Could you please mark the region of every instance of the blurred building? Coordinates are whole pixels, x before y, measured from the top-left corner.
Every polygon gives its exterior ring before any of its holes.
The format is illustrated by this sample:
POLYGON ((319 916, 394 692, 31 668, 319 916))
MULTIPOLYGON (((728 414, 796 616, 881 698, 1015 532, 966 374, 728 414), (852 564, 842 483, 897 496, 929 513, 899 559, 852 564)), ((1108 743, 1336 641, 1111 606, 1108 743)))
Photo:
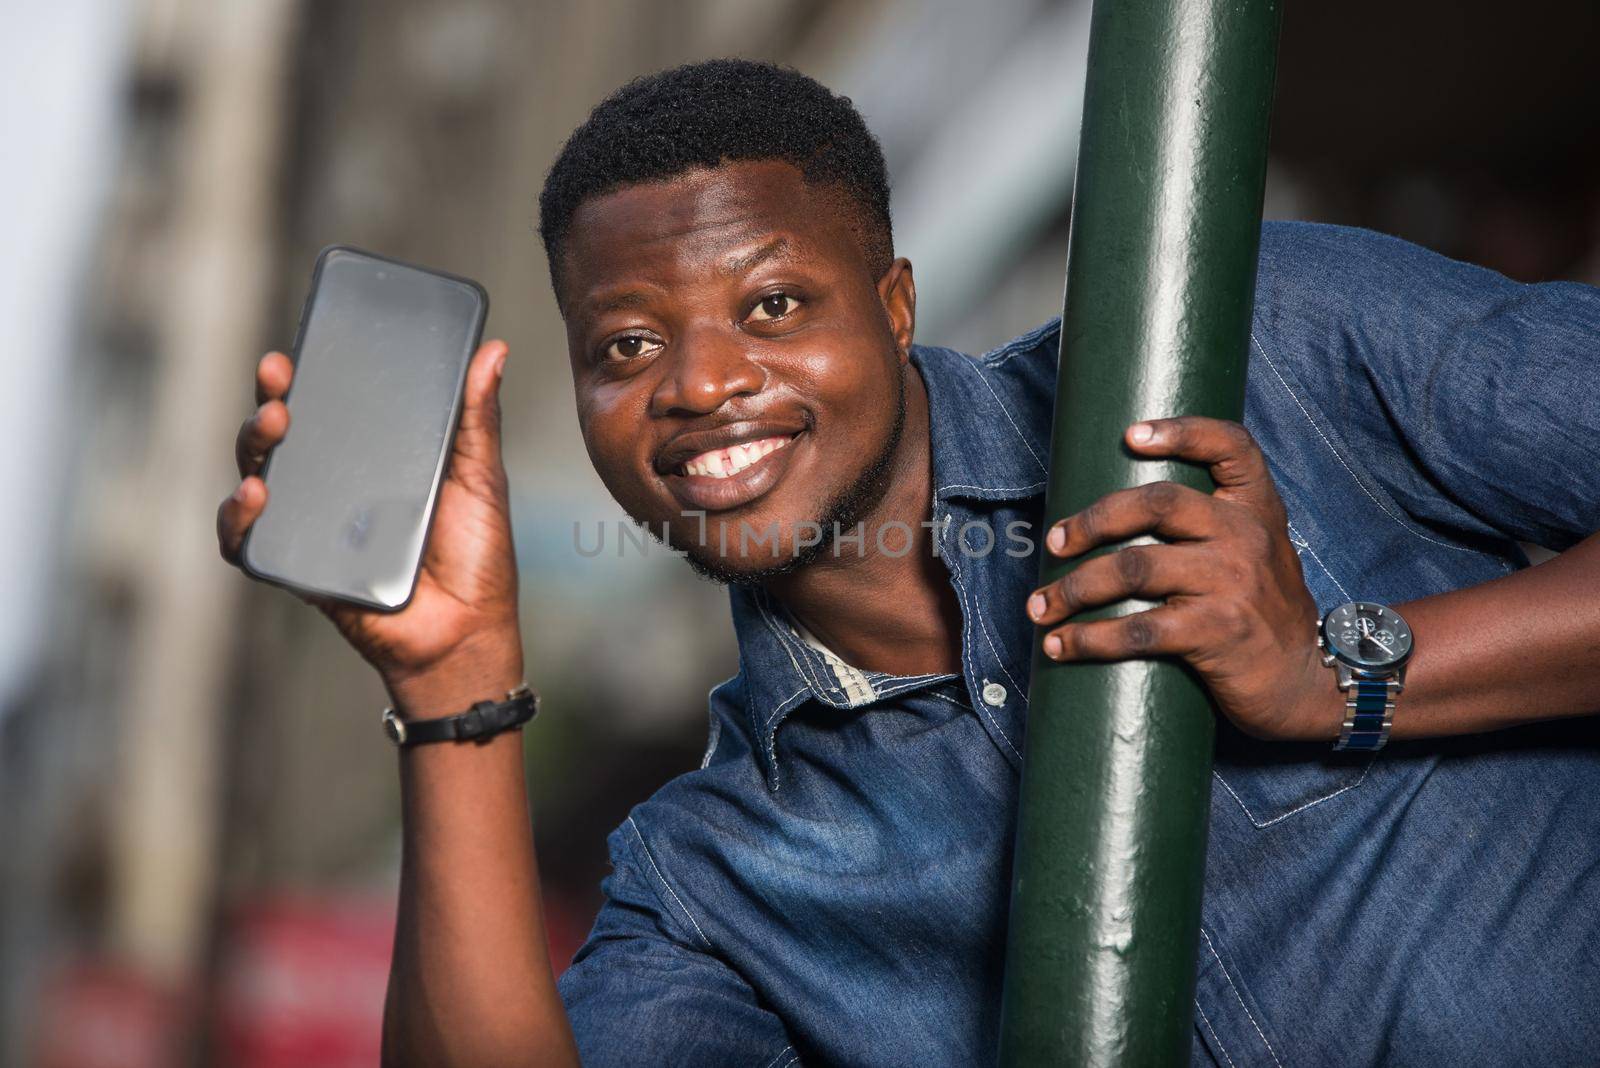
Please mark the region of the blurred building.
MULTIPOLYGON (((586 930, 605 865, 604 834, 661 781, 696 764, 705 741, 705 690, 735 669, 723 595, 664 554, 579 556, 573 535, 622 518, 592 473, 576 431, 561 330, 535 229, 537 191, 554 151, 595 101, 631 76, 694 58, 732 54, 789 61, 855 99, 882 139, 893 177, 898 249, 917 265, 921 339, 980 352, 1059 312, 1088 18, 1085 0, 834 0, 524 3, 509 1, 108 0, 10 12, 6 133, 41 165, 8 178, 19 216, 6 258, 9 393, 0 412, 0 576, 0 827, 0 1064, 370 1064, 398 859, 395 758, 377 730, 382 686, 316 613, 285 593, 250 583, 216 558, 214 508, 236 483, 231 450, 260 353, 288 345, 317 249, 341 241, 473 276, 493 295, 489 331, 511 342, 504 406, 530 672, 549 709, 527 738, 554 936, 568 946, 586 930)), ((1386 6, 1355 0, 1336 8, 1288 4, 1267 214, 1375 226, 1521 277, 1600 280, 1600 7, 1566 0, 1521 23, 1483 1, 1386 6)))

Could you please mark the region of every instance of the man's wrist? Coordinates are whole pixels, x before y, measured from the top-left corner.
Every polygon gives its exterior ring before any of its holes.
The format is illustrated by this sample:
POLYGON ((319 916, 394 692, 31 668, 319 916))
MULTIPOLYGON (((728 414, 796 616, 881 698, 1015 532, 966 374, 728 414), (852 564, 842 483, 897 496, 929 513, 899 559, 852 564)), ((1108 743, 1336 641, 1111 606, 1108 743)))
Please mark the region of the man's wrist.
POLYGON ((522 655, 519 643, 499 643, 493 648, 465 650, 446 658, 424 671, 397 679, 386 679, 386 686, 394 708, 401 718, 410 722, 456 715, 481 700, 502 701, 507 694, 525 681, 522 655))

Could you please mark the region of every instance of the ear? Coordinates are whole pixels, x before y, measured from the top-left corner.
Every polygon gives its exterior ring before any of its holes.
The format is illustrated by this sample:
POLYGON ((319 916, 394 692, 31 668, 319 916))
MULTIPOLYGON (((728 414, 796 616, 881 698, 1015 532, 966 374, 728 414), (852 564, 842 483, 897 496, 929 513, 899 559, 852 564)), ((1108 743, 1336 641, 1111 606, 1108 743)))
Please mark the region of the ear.
POLYGON ((916 297, 912 266, 908 259, 902 257, 894 260, 877 283, 877 290, 885 310, 901 363, 909 362, 909 350, 913 342, 915 325, 916 297))

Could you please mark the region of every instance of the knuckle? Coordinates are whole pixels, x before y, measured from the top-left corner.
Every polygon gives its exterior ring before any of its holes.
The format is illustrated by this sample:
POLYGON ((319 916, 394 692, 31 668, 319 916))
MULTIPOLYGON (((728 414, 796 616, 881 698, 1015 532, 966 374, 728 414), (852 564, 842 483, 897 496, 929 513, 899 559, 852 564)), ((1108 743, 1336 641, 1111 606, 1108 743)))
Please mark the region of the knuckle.
POLYGON ((1156 628, 1147 617, 1148 613, 1141 612, 1126 618, 1122 626, 1122 636, 1127 649, 1136 653, 1148 651, 1156 645, 1157 635, 1156 628))
POLYGON ((1229 641, 1237 640, 1248 625, 1247 613, 1236 596, 1224 596, 1213 599, 1205 608, 1206 630, 1213 638, 1221 637, 1229 641))
POLYGON ((1150 571, 1150 562, 1147 549, 1135 546, 1121 550, 1114 554, 1113 558, 1117 574, 1124 588, 1129 591, 1135 591, 1142 588, 1148 580, 1150 571))
POLYGON ((1096 501, 1083 510, 1071 521, 1077 525, 1079 535, 1091 543, 1097 542, 1105 524, 1105 509, 1104 498, 1096 501))
POLYGON ((1232 604, 1229 609, 1224 615, 1222 621, 1223 629, 1235 643, 1245 640, 1252 628, 1250 614, 1242 605, 1232 604))
POLYGON ((1196 428, 1196 417, 1190 416, 1176 416, 1167 421, 1172 435, 1180 442, 1185 442, 1191 437, 1196 428))
POLYGON ((1169 481, 1159 481, 1146 485, 1141 491, 1144 505, 1156 517, 1167 517, 1177 505, 1181 497, 1181 489, 1176 483, 1169 481))
POLYGON ((1240 588, 1253 581, 1257 568, 1248 561, 1238 556, 1229 556, 1224 563, 1224 570, 1234 588, 1240 588))

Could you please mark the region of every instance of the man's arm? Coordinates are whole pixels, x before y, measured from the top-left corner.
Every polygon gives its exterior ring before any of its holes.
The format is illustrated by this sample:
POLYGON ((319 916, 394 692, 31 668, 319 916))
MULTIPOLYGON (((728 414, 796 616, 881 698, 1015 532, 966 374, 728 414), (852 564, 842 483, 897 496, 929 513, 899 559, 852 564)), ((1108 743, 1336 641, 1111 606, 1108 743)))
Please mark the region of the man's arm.
MULTIPOLYGON (((511 730, 485 743, 441 743, 401 749, 403 853, 396 937, 384 1022, 384 1065, 579 1065, 574 1039, 556 988, 549 954, 524 777, 520 732, 511 730)), ((498 698, 522 681, 520 657, 426 678, 395 689, 396 709, 407 719, 457 712, 484 698, 498 698)))
MULTIPOLYGON (((1045 545, 1057 557, 1070 558, 1140 535, 1155 535, 1175 544, 1133 546, 1086 559, 1064 578, 1034 593, 1027 610, 1035 622, 1052 628, 1043 638, 1045 653, 1056 660, 1115 660, 1156 655, 1181 656, 1201 675, 1222 711, 1247 733, 1279 740, 1334 740, 1346 715, 1344 700, 1314 641, 1318 615, 1287 534, 1284 511, 1259 448, 1240 424, 1198 417, 1154 420, 1129 429, 1127 446, 1145 456, 1177 457, 1208 465, 1218 488, 1212 495, 1163 481, 1110 494, 1051 528, 1045 545), (1158 608, 1106 620, 1071 622, 1075 613, 1131 597, 1166 601, 1158 608)), ((1395 716, 1394 738, 1468 733, 1600 711, 1600 538, 1597 534, 1547 562, 1489 582, 1396 606, 1412 628, 1416 651, 1407 670, 1404 716, 1395 716)))
MULTIPOLYGON (((1369 494, 1388 495, 1412 520, 1481 544, 1531 542, 1562 554, 1544 563, 1479 585, 1396 605, 1416 637, 1395 738, 1458 734, 1600 712, 1600 396, 1590 387, 1600 362, 1600 290, 1567 282, 1527 286, 1384 235, 1333 227, 1273 223, 1264 230, 1257 327, 1302 411, 1336 435, 1352 477, 1370 481, 1369 494)), ((1244 731, 1270 738, 1327 740, 1337 736, 1345 705, 1312 641, 1318 616, 1284 529, 1286 517, 1259 448, 1243 427, 1213 419, 1154 420, 1155 436, 1127 446, 1144 455, 1177 457, 1209 465, 1219 489, 1212 496, 1161 483, 1111 495, 1063 523, 1064 546, 1050 550, 1068 558, 1143 533, 1171 539, 1174 546, 1140 546, 1086 560, 1056 586, 1041 591, 1035 622, 1055 626, 1082 609, 1134 596, 1168 601, 1159 609, 1114 620, 1066 624, 1053 631, 1061 659, 1180 655, 1204 677, 1220 705, 1244 731)))
MULTIPOLYGON (((402 756, 404 855, 395 949, 384 1027, 384 1063, 396 1065, 578 1065, 572 1035, 555 990, 548 957, 518 741, 516 732, 485 743, 437 743, 406 750, 402 756)), ((387 614, 317 596, 302 596, 328 616, 346 640, 380 672, 401 716, 414 719, 455 714, 484 698, 499 698, 521 682, 522 657, 517 618, 517 579, 505 472, 501 457, 499 390, 508 350, 502 341, 483 344, 469 365, 462 415, 412 600, 403 610, 387 614)), ((219 546, 223 558, 238 565, 244 536, 267 506, 268 490, 259 474, 269 454, 287 435, 291 421, 285 401, 295 368, 282 353, 268 353, 256 367, 257 409, 240 429, 234 448, 242 482, 217 510, 219 546)))
POLYGON ((675 849, 671 828, 691 811, 693 802, 682 793, 658 807, 653 801, 638 807, 607 839, 612 871, 601 884, 606 897, 589 936, 558 983, 586 1068, 658 1068, 665 1065, 746 1065, 776 1068, 799 1061, 799 1045, 776 1010, 729 962, 722 951, 724 938, 764 955, 775 951, 773 930, 726 931, 712 903, 725 886, 704 887, 684 881, 679 862, 692 867, 675 849))
MULTIPOLYGON (((1523 284, 1382 234, 1336 227, 1279 224, 1264 230, 1262 273, 1269 319, 1255 343, 1337 441, 1349 446, 1348 463, 1415 521, 1481 544, 1531 542, 1562 555, 1490 582, 1396 605, 1416 636, 1395 737, 1468 733, 1600 711, 1600 543, 1600 392, 1600 289, 1573 283, 1523 284)), ((1322 692, 1326 719, 1341 721, 1344 696, 1328 687, 1322 692)))
MULTIPOLYGON (((1415 634, 1415 651, 1407 668, 1403 714, 1394 717, 1393 738, 1426 737, 1489 731, 1521 724, 1600 712, 1600 537, 1599 533, 1543 563, 1482 584, 1395 606, 1415 634)), ((1339 724, 1345 716, 1345 695, 1328 685, 1320 720, 1339 724)))

